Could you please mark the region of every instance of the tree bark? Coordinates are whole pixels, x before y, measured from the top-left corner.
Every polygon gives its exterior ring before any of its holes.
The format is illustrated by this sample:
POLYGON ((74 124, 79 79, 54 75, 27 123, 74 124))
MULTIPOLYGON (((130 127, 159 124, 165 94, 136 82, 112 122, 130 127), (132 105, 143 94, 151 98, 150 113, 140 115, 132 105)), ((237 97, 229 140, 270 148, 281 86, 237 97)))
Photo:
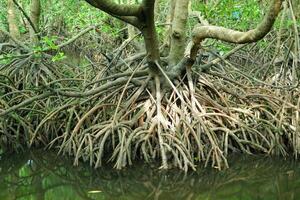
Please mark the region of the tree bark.
MULTIPOLYGON (((134 26, 133 26, 129 24, 127 24, 128 39, 131 40, 135 35, 135 30, 134 26)), ((128 0, 129 5, 130 4, 133 4, 133 0, 128 0)))
POLYGON ((189 0, 176 0, 175 8, 174 13, 174 17, 172 22, 171 41, 171 46, 169 56, 169 66, 175 66, 182 58, 184 54, 185 49, 186 37, 186 27, 188 16, 188 12, 189 0))
POLYGON ((143 3, 143 12, 145 17, 142 20, 142 28, 140 29, 142 33, 144 38, 147 55, 147 59, 150 71, 152 74, 156 74, 159 72, 156 65, 156 62, 160 62, 160 60, 159 43, 155 26, 154 16, 154 12, 155 0, 144 0, 143 3))
POLYGON ((15 7, 13 0, 8 0, 7 5, 8 16, 7 17, 8 22, 9 30, 11 36, 17 39, 20 38, 20 34, 17 23, 17 19, 15 7))
POLYGON ((142 9, 143 8, 139 5, 135 4, 127 5, 129 4, 118 4, 111 0, 86 0, 86 2, 87 2, 93 6, 102 10, 105 12, 114 16, 116 15, 119 16, 140 16, 142 9))
POLYGON ((30 27, 30 37, 32 41, 37 39, 36 33, 37 35, 39 31, 39 22, 40 18, 41 8, 40 0, 32 0, 30 8, 30 19, 32 22, 32 26, 33 24, 34 28, 30 27))
POLYGON ((110 0, 85 0, 90 4, 95 7, 105 12, 134 26, 140 30, 143 36, 145 44, 147 55, 147 59, 149 67, 151 73, 155 74, 159 72, 158 71, 155 63, 160 62, 159 43, 157 37, 157 33, 155 27, 154 14, 155 0, 145 0, 140 4, 117 4, 110 0))
POLYGON ((172 28, 171 24, 173 20, 174 16, 174 12, 176 3, 176 0, 169 0, 169 8, 166 18, 166 24, 168 24, 168 27, 165 34, 165 38, 163 44, 164 46, 168 47, 170 46, 171 34, 172 28))
POLYGON ((293 9, 296 19, 299 20, 300 18, 300 0, 292 0, 293 9))

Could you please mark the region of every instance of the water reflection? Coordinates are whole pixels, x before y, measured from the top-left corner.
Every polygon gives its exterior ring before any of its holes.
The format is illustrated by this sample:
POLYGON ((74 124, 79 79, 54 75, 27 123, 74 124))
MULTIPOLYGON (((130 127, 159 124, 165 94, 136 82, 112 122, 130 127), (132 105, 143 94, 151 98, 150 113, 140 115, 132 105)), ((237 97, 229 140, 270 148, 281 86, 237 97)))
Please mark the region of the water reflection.
POLYGON ((185 175, 179 171, 160 172, 157 168, 150 169, 148 165, 140 165, 138 164, 131 168, 123 171, 116 171, 109 168, 105 168, 94 170, 83 164, 77 167, 73 167, 70 159, 63 157, 56 157, 55 153, 47 152, 28 152, 20 155, 3 155, 0 158, 0 200, 7 200, 19 199, 26 200, 61 200, 74 200, 97 199, 101 200, 112 199, 127 199, 131 200, 158 199, 166 200, 171 199, 202 200, 273 200, 278 199, 289 200, 300 199, 300 170, 298 162, 288 161, 281 159, 260 158, 252 157, 235 157, 231 159, 231 168, 227 170, 220 172, 210 169, 204 169, 185 175))

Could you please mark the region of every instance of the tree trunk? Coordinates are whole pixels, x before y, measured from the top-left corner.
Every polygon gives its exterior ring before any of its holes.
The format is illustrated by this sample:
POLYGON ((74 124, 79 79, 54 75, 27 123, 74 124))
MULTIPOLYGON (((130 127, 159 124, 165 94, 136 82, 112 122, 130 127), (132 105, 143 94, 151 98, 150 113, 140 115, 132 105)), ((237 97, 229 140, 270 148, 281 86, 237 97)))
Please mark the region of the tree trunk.
POLYGON ((296 19, 299 20, 300 18, 300 0, 292 0, 293 9, 296 19))
POLYGON ((170 45, 171 34, 172 28, 171 23, 172 23, 174 16, 174 12, 175 8, 176 0, 170 0, 169 2, 170 4, 167 16, 166 17, 166 24, 169 24, 167 29, 166 32, 164 42, 164 46, 165 46, 169 47, 170 45))
POLYGON ((188 16, 188 12, 189 0, 177 0, 175 6, 174 14, 174 18, 172 22, 171 46, 171 47, 169 55, 169 66, 175 66, 183 57, 185 49, 186 37, 186 27, 188 16))
MULTIPOLYGON (((133 25, 127 24, 128 39, 130 40, 134 38, 132 37, 134 37, 136 33, 135 34, 135 29, 133 25)), ((133 4, 133 0, 128 0, 128 4, 133 4)))
POLYGON ((17 23, 17 19, 15 7, 13 0, 8 0, 7 5, 8 16, 7 17, 9 29, 9 31, 12 37, 16 38, 16 39, 20 38, 20 34, 17 23))
POLYGON ((153 75, 154 74, 160 73, 159 72, 156 66, 156 62, 160 62, 159 41, 158 41, 154 18, 154 8, 155 0, 148 0, 150 1, 145 1, 144 6, 143 4, 145 18, 144 19, 143 23, 143 27, 141 30, 142 33, 144 38, 147 55, 147 59, 150 71, 153 75))
POLYGON ((34 27, 30 27, 30 36, 31 40, 36 40, 37 38, 36 34, 39 32, 39 25, 40 15, 41 9, 40 0, 32 0, 30 8, 30 18, 34 27))

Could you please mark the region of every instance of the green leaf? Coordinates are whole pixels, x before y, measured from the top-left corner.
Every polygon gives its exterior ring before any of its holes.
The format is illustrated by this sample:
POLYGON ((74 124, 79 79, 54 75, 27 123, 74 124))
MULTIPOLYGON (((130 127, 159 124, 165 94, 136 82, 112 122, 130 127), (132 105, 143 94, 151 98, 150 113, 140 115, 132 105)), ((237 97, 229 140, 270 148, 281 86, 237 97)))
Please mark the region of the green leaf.
POLYGON ((52 58, 52 62, 57 62, 62 60, 66 58, 65 54, 63 52, 59 52, 53 57, 52 58))

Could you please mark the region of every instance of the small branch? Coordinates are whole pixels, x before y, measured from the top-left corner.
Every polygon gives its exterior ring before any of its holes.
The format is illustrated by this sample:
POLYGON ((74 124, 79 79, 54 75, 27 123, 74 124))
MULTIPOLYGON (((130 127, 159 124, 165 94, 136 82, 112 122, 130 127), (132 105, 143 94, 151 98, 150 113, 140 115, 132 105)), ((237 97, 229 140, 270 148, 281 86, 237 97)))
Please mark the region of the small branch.
POLYGON ((209 25, 208 21, 203 17, 200 11, 189 11, 189 15, 190 17, 194 17, 197 18, 200 24, 205 26, 209 25))
MULTIPOLYGON (((63 43, 58 45, 57 48, 57 50, 59 50, 68 45, 72 43, 78 39, 80 37, 84 35, 92 30, 94 30, 99 26, 102 24, 96 24, 98 25, 94 25, 90 26, 83 30, 79 33, 70 39, 63 43)), ((44 49, 40 52, 46 52, 54 49, 48 48, 44 49)), ((32 53, 33 55, 33 52, 32 53)))
POLYGON ((227 58, 244 47, 248 44, 242 44, 237 46, 236 47, 221 57, 219 57, 210 61, 209 63, 205 64, 200 66, 200 71, 204 71, 208 69, 212 66, 215 65, 221 61, 227 58))
MULTIPOLYGON (((194 61, 193 60, 186 57, 187 58, 182 59, 180 63, 179 63, 174 67, 171 70, 168 74, 171 80, 176 77, 180 76, 182 72, 186 69, 186 67, 190 68, 194 63, 194 61)), ((211 66, 215 65, 221 61, 227 58, 247 45, 248 44, 241 44, 236 47, 221 57, 219 57, 210 61, 209 63, 205 64, 200 66, 197 70, 198 71, 202 72, 208 70, 211 66)))
MULTIPOLYGON (((57 46, 58 48, 59 49, 60 49, 70 44, 80 37, 92 30, 94 30, 99 26, 102 24, 96 24, 98 25, 93 25, 83 30, 72 38, 65 42, 57 46)), ((48 50, 44 50, 47 51, 51 49, 46 49, 48 50)))

